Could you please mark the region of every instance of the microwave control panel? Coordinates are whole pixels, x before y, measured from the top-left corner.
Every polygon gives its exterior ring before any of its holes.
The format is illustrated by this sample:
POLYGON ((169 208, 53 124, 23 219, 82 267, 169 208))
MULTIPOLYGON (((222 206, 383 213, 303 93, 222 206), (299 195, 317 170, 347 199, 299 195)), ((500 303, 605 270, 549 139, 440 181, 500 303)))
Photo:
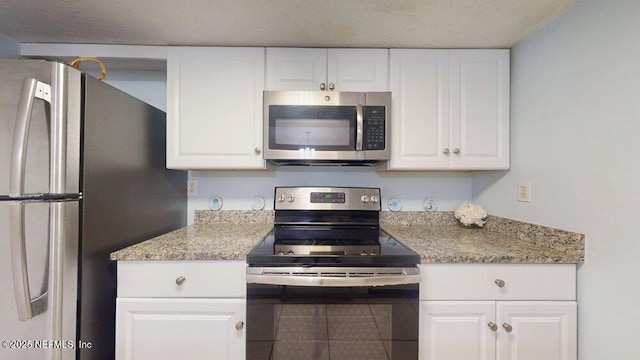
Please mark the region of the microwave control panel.
POLYGON ((363 150, 385 150, 385 106, 365 106, 364 109, 363 150))

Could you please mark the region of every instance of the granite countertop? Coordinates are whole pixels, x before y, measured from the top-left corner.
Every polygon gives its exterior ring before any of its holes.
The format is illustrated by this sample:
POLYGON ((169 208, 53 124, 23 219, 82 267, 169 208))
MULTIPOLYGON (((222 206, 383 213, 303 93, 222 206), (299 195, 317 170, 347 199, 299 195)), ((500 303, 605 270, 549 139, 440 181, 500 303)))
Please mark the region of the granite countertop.
POLYGON ((582 262, 582 257, 578 252, 562 247, 546 247, 531 241, 522 240, 485 229, 465 229, 455 225, 397 225, 382 227, 392 236, 402 242, 420 254, 422 263, 577 263, 582 262))
POLYGON ((212 223, 208 224, 196 224, 176 230, 115 252, 111 253, 110 259, 119 261, 128 260, 244 260, 249 251, 272 230, 272 224, 260 224, 242 223, 238 224, 226 223, 212 223))
MULTIPOLYGON (((421 255, 422 263, 584 263, 584 235, 508 219, 490 216, 484 229, 465 229, 457 226, 451 212, 401 212, 397 213, 383 212, 381 216, 381 227, 393 237, 409 246, 421 255)), ((196 211, 195 224, 146 241, 112 253, 110 260, 243 260, 248 252, 272 230, 273 211, 254 212, 248 211, 196 211)))

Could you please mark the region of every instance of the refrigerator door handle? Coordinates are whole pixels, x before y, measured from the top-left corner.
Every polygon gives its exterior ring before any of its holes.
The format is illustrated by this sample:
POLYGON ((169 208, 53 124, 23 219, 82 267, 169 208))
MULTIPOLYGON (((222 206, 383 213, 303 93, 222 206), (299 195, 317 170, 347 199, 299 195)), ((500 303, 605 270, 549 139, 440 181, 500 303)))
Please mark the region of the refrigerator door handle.
POLYGON ((13 283, 19 321, 26 321, 45 311, 47 307, 47 303, 48 291, 32 299, 29 287, 29 278, 27 266, 26 241, 25 234, 25 203, 21 201, 17 201, 10 204, 10 241, 12 268, 13 283))
POLYGON ((24 197, 24 180, 29 132, 33 107, 36 99, 41 99, 51 104, 51 89, 50 85, 40 82, 33 78, 25 78, 23 84, 17 110, 16 125, 14 132, 12 154, 9 184, 9 195, 12 197, 24 197))

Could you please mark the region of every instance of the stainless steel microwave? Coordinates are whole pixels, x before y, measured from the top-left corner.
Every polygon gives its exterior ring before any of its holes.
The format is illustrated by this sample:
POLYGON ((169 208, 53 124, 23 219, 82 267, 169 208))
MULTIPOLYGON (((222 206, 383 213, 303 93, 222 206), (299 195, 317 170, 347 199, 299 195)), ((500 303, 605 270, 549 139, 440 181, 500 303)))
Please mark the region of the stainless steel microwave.
POLYGON ((313 91, 264 91, 264 158, 272 163, 280 165, 375 165, 390 158, 389 140, 391 113, 391 92, 335 92, 313 91))

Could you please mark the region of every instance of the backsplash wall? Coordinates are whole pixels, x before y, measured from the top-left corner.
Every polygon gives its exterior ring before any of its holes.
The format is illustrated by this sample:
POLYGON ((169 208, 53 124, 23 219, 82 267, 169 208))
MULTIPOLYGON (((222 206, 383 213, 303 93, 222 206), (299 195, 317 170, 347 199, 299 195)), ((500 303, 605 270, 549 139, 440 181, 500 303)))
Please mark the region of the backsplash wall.
POLYGON ((372 168, 318 167, 281 167, 271 171, 191 171, 188 178, 198 180, 198 195, 190 197, 188 203, 189 215, 188 224, 193 223, 193 210, 208 210, 209 199, 213 196, 220 196, 223 200, 223 210, 251 210, 251 200, 255 195, 265 198, 265 210, 273 209, 273 194, 275 186, 360 186, 381 188, 383 210, 388 210, 387 202, 391 198, 396 198, 402 201, 403 206, 402 210, 413 211, 424 211, 423 202, 427 197, 436 201, 439 210, 453 210, 463 202, 470 200, 472 191, 471 174, 467 172, 377 172, 372 168))

